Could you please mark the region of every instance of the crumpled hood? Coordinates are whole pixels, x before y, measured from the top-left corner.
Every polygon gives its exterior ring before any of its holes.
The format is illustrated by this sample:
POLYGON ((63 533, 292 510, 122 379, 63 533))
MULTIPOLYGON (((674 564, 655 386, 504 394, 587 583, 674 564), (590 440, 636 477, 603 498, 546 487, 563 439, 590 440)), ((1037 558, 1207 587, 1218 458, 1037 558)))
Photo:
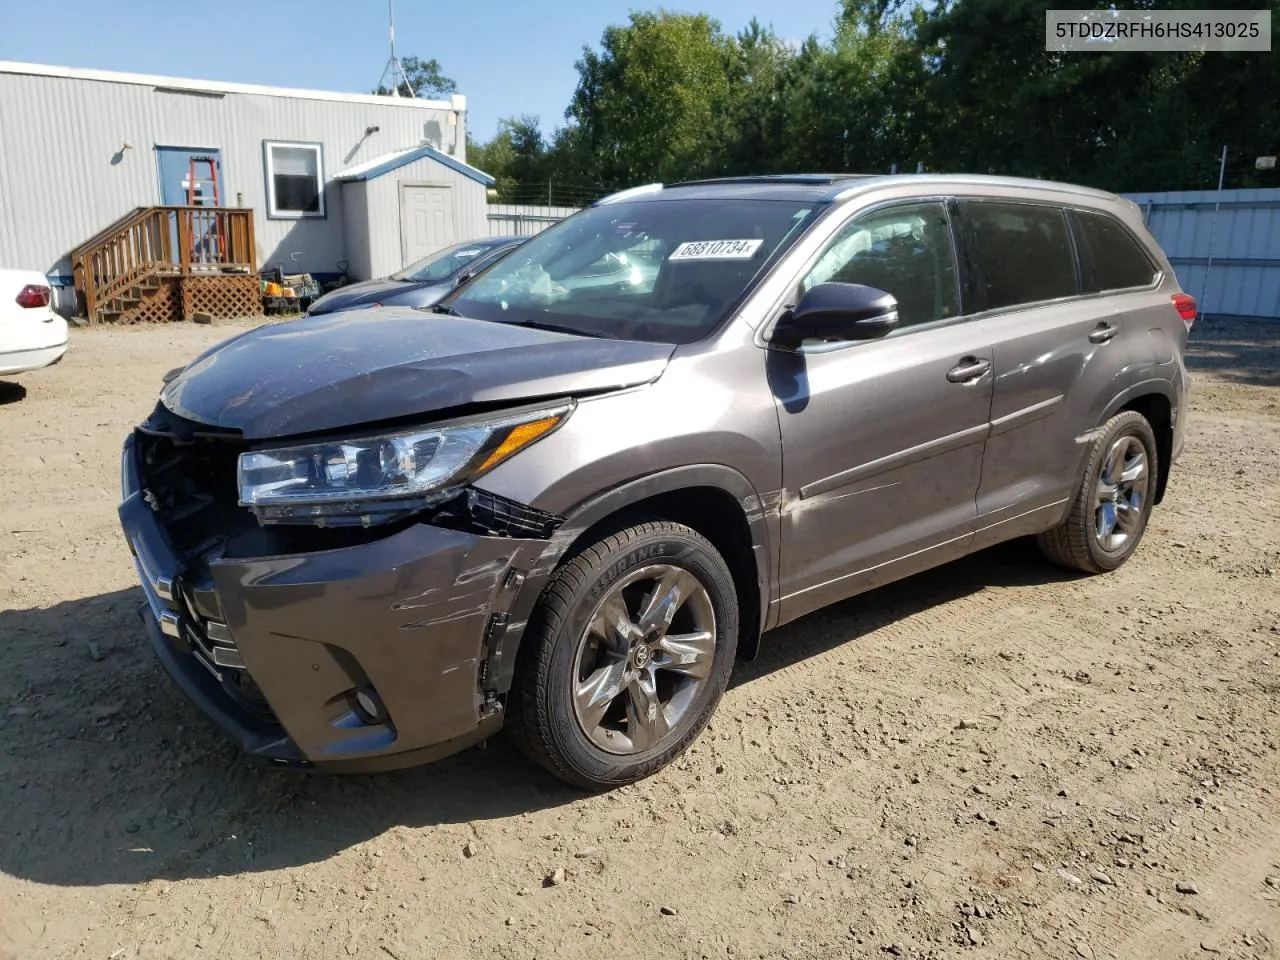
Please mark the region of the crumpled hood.
POLYGON ((311 433, 436 412, 478 403, 517 402, 633 386, 658 378, 674 350, 674 345, 587 337, 398 308, 387 308, 327 314, 256 328, 223 343, 201 355, 166 385, 160 399, 174 414, 209 425, 236 430, 251 440, 311 433))
POLYGON ((452 289, 448 282, 431 284, 385 279, 377 279, 358 282, 341 287, 319 297, 311 305, 307 313, 318 314, 347 310, 379 304, 388 306, 403 305, 412 306, 429 305, 439 300, 452 289))

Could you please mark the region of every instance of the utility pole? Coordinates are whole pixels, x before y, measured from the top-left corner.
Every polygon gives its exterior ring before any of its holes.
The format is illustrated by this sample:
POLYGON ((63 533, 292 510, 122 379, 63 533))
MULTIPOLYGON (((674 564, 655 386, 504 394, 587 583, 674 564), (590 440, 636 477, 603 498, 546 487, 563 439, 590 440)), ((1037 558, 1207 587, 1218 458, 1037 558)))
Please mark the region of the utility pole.
POLYGON ((1219 214, 1224 183, 1227 146, 1223 145, 1222 149, 1216 199, 1211 223, 1205 281, 1203 286, 1202 299, 1204 304, 1201 308, 1202 312, 1207 308, 1214 256, 1214 247, 1216 235, 1216 226, 1219 214))

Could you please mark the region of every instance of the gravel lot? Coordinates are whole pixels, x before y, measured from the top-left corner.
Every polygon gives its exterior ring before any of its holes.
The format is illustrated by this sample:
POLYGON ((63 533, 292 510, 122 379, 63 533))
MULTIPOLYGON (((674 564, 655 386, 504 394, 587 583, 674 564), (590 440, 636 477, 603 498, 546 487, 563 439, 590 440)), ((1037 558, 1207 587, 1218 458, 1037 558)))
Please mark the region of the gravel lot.
POLYGON ((1049 566, 1025 543, 1009 544, 819 613, 768 636, 761 660, 740 668, 711 728, 677 766, 636 787, 584 798, 531 767, 502 740, 431 767, 378 777, 301 777, 247 765, 171 687, 156 664, 134 614, 141 598, 115 518, 120 440, 153 404, 162 373, 235 330, 235 325, 77 331, 63 364, 0 385, 0 957, 426 958, 747 957, 1280 957, 1280 324, 1201 321, 1194 334, 1195 389, 1188 447, 1137 556, 1117 574, 1081 580, 1049 566))

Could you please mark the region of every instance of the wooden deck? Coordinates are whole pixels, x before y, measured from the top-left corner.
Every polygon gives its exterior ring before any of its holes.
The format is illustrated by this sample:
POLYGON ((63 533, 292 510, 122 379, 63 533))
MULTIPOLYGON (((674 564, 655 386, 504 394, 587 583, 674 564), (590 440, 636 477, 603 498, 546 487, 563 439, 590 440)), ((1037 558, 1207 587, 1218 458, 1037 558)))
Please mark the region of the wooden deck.
POLYGON ((197 311, 224 318, 260 312, 261 305, 252 209, 187 206, 138 207, 71 252, 75 284, 81 309, 90 323, 190 319, 197 311))

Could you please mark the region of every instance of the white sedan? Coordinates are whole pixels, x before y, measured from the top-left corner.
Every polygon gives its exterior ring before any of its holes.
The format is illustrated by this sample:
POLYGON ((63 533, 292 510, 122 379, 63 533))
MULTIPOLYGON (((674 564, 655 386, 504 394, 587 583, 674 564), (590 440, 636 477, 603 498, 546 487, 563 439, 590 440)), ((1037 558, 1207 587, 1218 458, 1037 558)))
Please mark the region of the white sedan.
POLYGON ((46 277, 39 271, 0 269, 0 377, 38 369, 54 363, 61 359, 68 347, 68 324, 51 307, 52 292, 46 277))

